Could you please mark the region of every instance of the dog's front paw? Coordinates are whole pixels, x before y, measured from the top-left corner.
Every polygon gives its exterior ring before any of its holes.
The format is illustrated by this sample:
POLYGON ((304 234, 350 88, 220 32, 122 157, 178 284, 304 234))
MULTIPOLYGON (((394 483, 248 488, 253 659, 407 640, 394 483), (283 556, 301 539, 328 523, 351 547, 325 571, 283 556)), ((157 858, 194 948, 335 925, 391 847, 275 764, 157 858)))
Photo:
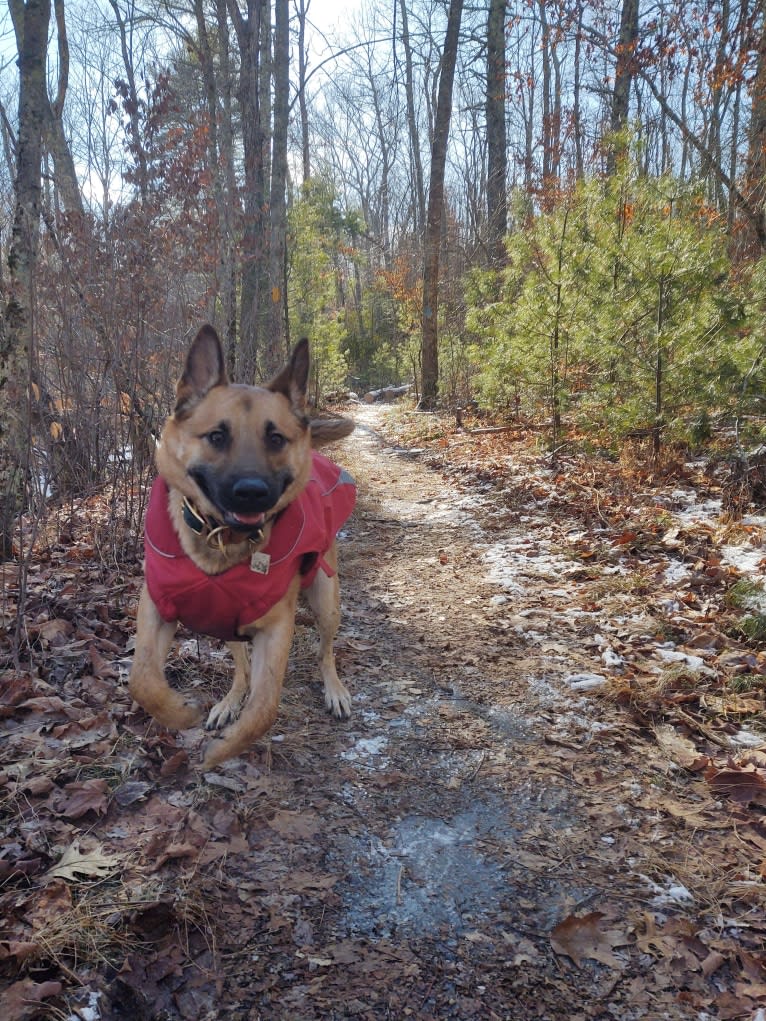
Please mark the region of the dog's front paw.
POLYGON ((348 719, 351 714, 351 696, 348 690, 339 680, 336 686, 325 688, 325 703, 327 708, 334 717, 338 719, 348 719))
POLYGON ((209 731, 222 729, 234 721, 238 715, 241 707, 241 699, 232 697, 227 695, 212 707, 209 713, 205 725, 205 729, 209 731))
POLYGON ((180 693, 169 688, 164 678, 155 684, 144 683, 144 677, 131 678, 130 689, 132 697, 153 717, 160 723, 172 730, 181 730, 195 727, 202 721, 203 709, 193 700, 187 701, 180 693))
POLYGON ((208 770, 216 766, 230 758, 235 754, 228 750, 227 742, 219 738, 215 738, 206 744, 202 765, 202 770, 208 770))

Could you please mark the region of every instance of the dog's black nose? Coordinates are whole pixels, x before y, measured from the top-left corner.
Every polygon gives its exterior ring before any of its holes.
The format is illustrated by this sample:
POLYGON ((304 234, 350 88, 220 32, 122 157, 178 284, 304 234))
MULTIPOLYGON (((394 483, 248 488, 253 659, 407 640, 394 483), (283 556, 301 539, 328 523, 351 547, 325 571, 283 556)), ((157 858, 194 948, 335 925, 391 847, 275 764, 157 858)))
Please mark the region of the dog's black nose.
POLYGON ((236 504, 243 509, 256 508, 269 498, 269 487, 267 482, 257 477, 245 477, 237 480, 232 487, 232 495, 236 504))

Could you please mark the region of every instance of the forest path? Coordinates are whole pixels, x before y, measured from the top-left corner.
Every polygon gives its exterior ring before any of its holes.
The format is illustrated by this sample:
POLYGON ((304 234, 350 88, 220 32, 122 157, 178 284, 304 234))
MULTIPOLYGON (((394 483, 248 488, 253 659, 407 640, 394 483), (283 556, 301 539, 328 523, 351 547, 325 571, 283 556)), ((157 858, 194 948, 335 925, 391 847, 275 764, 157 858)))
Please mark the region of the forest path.
MULTIPOLYGON (((29 625, 33 657, 28 670, 8 671, 2 682, 0 905, 8 933, 0 943, 0 1016, 9 1021, 32 1021, 38 999, 72 1021, 415 1021, 746 1018, 762 1021, 764 1005, 762 879, 758 864, 766 850, 758 760, 701 778, 698 751, 678 730, 616 704, 639 680, 657 702, 654 719, 690 720, 710 741, 705 762, 725 761, 727 742, 754 736, 724 713, 724 730, 706 726, 702 680, 742 667, 759 684, 759 657, 724 640, 712 602, 727 584, 708 531, 662 523, 663 536, 634 514, 627 532, 620 504, 589 522, 567 512, 556 477, 518 456, 504 462, 499 487, 475 464, 465 470, 383 441, 386 412, 361 405, 357 431, 329 453, 358 479, 359 503, 340 539, 343 621, 336 645, 339 671, 354 696, 352 719, 337 722, 324 713, 310 616, 301 610, 279 717, 272 731, 251 752, 204 775, 199 768, 203 731, 170 735, 133 706, 125 686, 141 564, 99 556, 99 513, 109 528, 109 499, 84 507, 82 539, 64 529, 30 574, 29 625)), ((226 649, 183 633, 169 664, 170 677, 212 703, 229 682, 226 649)), ((679 507, 697 494, 677 491, 666 498, 679 507)), ((655 491, 645 504, 655 519, 655 491)), ((759 708, 752 688, 747 713, 759 708)))
POLYGON ((420 463, 416 453, 388 447, 377 431, 382 411, 361 406, 355 435, 333 454, 358 480, 360 499, 353 521, 341 544, 344 621, 338 643, 339 670, 354 692, 354 716, 345 726, 317 717, 312 656, 300 634, 283 712, 272 740, 272 782, 289 790, 279 811, 293 822, 265 825, 266 843, 250 832, 253 873, 260 876, 264 862, 291 861, 301 880, 313 875, 316 886, 291 897, 289 872, 278 885, 279 941, 268 931, 255 941, 260 980, 254 985, 244 960, 230 972, 244 1001, 258 1018, 539 1019, 697 1017, 678 1001, 677 964, 651 956, 652 937, 660 943, 649 902, 658 892, 663 906, 656 923, 661 930, 680 883, 672 877, 673 860, 688 860, 687 835, 673 848, 667 830, 640 803, 665 769, 618 710, 581 692, 598 682, 598 630, 588 593, 577 590, 578 567, 556 548, 562 527, 543 511, 533 520, 519 520, 469 488, 460 490, 420 463), (578 960, 554 951, 550 936, 556 926, 559 945, 578 960))

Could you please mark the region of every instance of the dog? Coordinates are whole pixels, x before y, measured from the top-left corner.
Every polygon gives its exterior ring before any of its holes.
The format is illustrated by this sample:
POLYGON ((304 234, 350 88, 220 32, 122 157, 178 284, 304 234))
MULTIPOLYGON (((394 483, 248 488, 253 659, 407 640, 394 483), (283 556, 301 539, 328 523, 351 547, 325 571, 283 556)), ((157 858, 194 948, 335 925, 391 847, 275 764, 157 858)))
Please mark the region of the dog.
POLYGON ((210 325, 202 326, 191 345, 177 389, 175 409, 163 427, 156 454, 157 475, 146 514, 144 580, 138 606, 135 650, 128 686, 134 700, 163 725, 177 730, 201 723, 202 708, 168 685, 164 665, 179 621, 193 630, 226 640, 235 662, 232 689, 208 712, 206 729, 220 733, 207 744, 202 767, 209 768, 241 753, 272 726, 277 714, 293 634, 298 593, 304 588, 319 629, 319 663, 327 708, 338 719, 350 716, 351 696, 336 672, 333 643, 340 621, 336 534, 354 508, 356 490, 352 477, 314 449, 349 434, 355 427, 350 419, 311 420, 305 410, 309 368, 308 340, 299 340, 285 369, 263 387, 229 383, 219 337, 210 325))

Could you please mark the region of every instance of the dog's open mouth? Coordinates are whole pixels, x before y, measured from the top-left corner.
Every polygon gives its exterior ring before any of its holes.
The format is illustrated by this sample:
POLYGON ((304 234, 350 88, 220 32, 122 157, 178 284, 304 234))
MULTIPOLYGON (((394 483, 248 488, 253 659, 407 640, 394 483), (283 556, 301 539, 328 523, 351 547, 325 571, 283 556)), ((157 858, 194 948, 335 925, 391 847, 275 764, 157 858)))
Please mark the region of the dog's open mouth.
POLYGON ((225 522, 229 527, 247 530, 257 528, 265 523, 266 516, 265 512, 253 513, 243 513, 227 512, 224 516, 225 522))

